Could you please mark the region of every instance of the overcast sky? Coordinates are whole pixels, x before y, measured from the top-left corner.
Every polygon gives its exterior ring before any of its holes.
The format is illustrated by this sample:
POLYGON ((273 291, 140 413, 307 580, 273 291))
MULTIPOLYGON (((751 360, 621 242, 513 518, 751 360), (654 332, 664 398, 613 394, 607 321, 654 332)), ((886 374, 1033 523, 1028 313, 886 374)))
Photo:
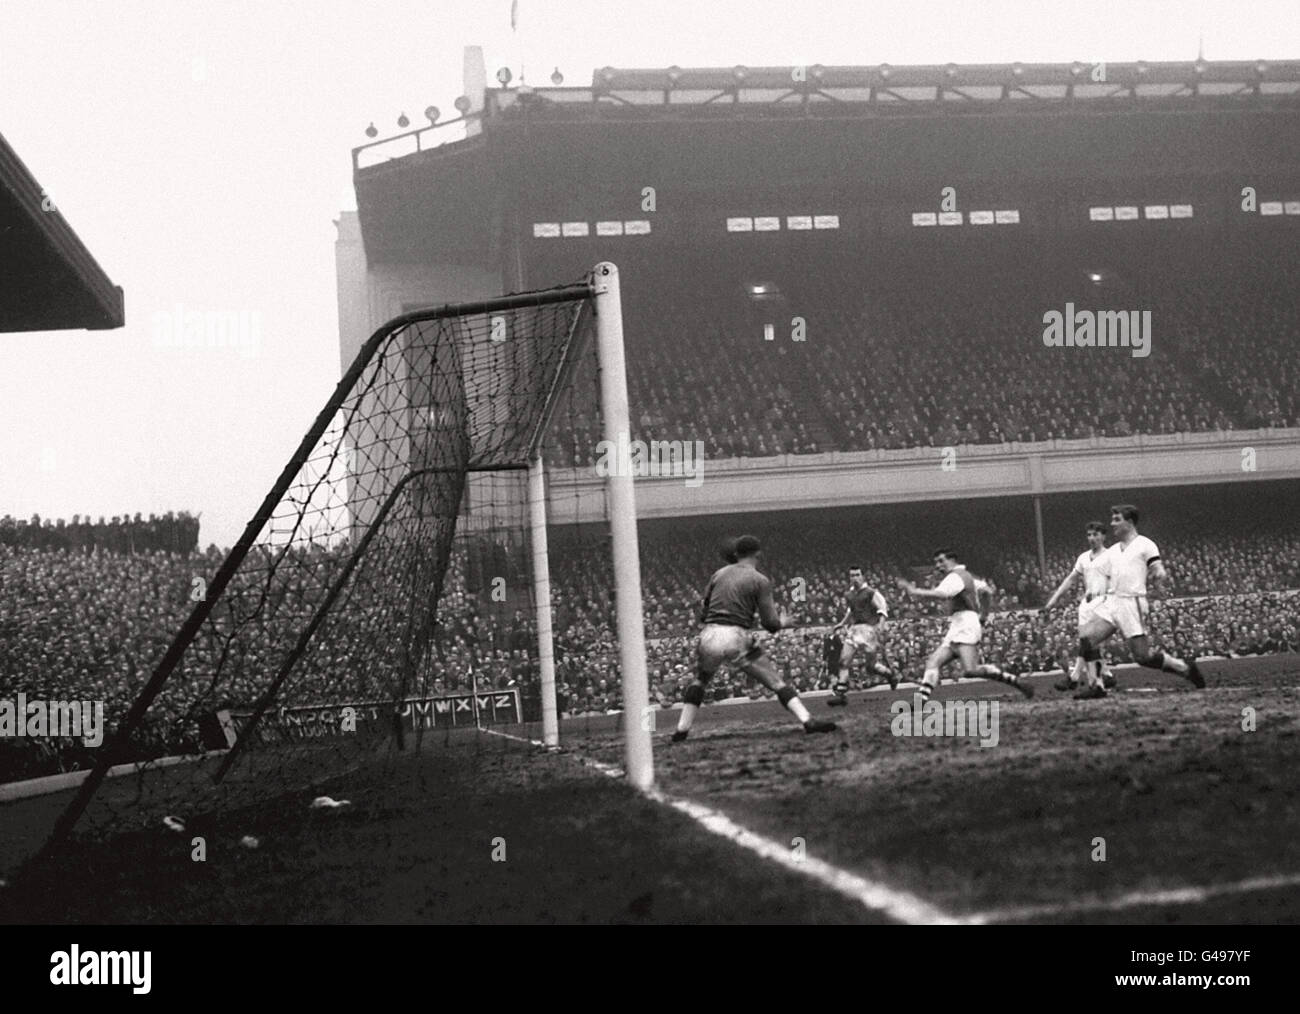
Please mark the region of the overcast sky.
POLYGON ((333 249, 337 213, 353 207, 350 153, 368 122, 391 134, 401 110, 418 123, 430 102, 450 112, 461 87, 462 47, 483 45, 489 74, 505 63, 542 85, 557 64, 571 84, 588 83, 595 67, 697 66, 1193 59, 1201 36, 1209 59, 1300 59, 1300 0, 1181 2, 1067 0, 708 2, 697 0, 519 0, 518 32, 510 31, 510 0, 260 2, 0 0, 0 128, 126 297, 127 325, 118 331, 0 335, 0 515, 63 517, 180 510, 202 512, 201 542, 230 545, 340 376, 333 249), (182 311, 241 313, 252 348, 162 348, 154 338, 160 315, 182 311))

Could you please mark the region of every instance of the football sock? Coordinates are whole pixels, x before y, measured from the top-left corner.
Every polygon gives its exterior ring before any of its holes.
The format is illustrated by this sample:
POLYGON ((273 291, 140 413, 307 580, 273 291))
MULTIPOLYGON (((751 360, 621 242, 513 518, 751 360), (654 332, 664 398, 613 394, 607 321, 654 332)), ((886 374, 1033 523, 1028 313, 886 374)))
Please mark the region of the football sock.
POLYGON ((1147 667, 1159 669, 1181 675, 1186 675, 1189 671, 1188 665, 1180 659, 1166 655, 1162 650, 1156 650, 1142 664, 1147 667))
POLYGON ((786 686, 777 691, 778 700, 802 723, 810 722, 811 716, 793 688, 786 686))
POLYGON ((703 702, 704 692, 703 686, 698 683, 694 682, 683 693, 683 706, 677 727, 677 731, 684 732, 689 731, 700 706, 703 702))
POLYGON ((1076 656, 1075 662, 1072 670, 1068 675, 1068 679, 1071 684, 1077 685, 1083 677, 1086 669, 1086 663, 1082 656, 1076 656))
POLYGON ((1013 684, 1017 681, 1014 674, 1009 674, 1004 672, 996 665, 985 663, 976 667, 969 675, 981 678, 990 679, 1006 683, 1013 684))
POLYGON ((939 680, 939 671, 936 669, 927 669, 924 674, 918 688, 917 692, 922 696, 923 700, 928 700, 931 694, 938 684, 939 680))

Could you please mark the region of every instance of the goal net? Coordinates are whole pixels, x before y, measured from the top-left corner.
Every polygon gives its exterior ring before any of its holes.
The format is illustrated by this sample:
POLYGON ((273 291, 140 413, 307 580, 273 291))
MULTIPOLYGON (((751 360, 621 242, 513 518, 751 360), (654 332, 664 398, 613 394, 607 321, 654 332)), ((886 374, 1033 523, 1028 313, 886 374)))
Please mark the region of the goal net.
MULTIPOLYGON (((107 705, 111 738, 52 833, 51 849, 71 835, 112 834, 162 824, 178 829, 211 815, 266 802, 427 747, 484 738, 487 729, 520 750, 559 742, 545 488, 547 461, 575 474, 602 437, 617 448, 628 429, 617 268, 605 262, 575 285, 408 313, 385 324, 366 342, 216 573, 195 576, 191 613, 142 684, 107 705)), ((608 519, 624 710, 639 713, 647 701, 631 469, 616 467, 602 484, 569 484, 603 501, 593 515, 608 519)), ((628 722, 629 774, 639 784, 651 779, 648 733, 628 722)))

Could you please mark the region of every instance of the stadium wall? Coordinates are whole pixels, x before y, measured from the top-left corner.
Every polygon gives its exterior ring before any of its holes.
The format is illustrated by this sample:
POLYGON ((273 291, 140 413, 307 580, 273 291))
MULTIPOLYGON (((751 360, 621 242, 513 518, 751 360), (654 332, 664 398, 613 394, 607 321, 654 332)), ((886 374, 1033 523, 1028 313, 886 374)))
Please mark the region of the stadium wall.
MULTIPOLYGON (((1164 487, 1300 477, 1300 429, 1260 430, 1047 441, 1031 444, 979 445, 704 461, 701 476, 644 476, 636 483, 638 516, 652 518, 1000 496, 1047 494, 1146 485, 1164 487)), ((579 522, 603 520, 602 478, 591 469, 552 469, 548 491, 552 516, 579 522)))
POLYGON ((346 370, 364 343, 380 325, 404 312, 415 308, 498 297, 505 291, 500 272, 477 264, 429 263, 369 264, 363 243, 358 212, 341 212, 337 221, 336 268, 341 367, 346 370))

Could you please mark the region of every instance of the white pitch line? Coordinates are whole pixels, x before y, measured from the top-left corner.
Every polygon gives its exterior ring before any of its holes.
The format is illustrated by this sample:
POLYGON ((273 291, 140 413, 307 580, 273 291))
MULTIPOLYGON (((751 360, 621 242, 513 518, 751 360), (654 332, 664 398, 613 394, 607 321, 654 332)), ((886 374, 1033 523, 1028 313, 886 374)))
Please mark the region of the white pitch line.
POLYGON ((1115 911, 1151 905, 1173 905, 1196 904, 1217 896, 1300 886, 1300 874, 1246 879, 1238 882, 1162 890, 1133 892, 1110 900, 1100 899, 1088 900, 1062 905, 1046 905, 988 911, 971 915, 965 921, 980 924, 1007 922, 1095 911, 1115 911))
MULTIPOLYGON (((639 791, 653 802, 671 807, 691 818, 706 830, 783 867, 790 871, 807 876, 874 911, 882 913, 900 922, 916 925, 955 924, 970 921, 945 912, 914 895, 862 877, 806 854, 800 859, 791 847, 763 836, 735 822, 724 814, 698 803, 669 795, 653 786, 639 791)), ((624 769, 591 758, 568 754, 573 758, 612 778, 625 778, 624 769)), ((543 743, 490 729, 482 731, 538 746, 543 743)))

